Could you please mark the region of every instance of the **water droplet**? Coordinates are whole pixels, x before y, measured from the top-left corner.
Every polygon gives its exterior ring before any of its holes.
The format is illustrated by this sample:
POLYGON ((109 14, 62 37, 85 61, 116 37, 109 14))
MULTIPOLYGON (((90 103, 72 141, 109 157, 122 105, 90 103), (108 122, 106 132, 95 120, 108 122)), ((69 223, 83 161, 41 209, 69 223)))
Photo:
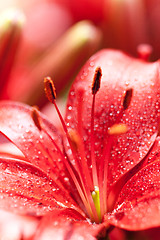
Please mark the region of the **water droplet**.
POLYGON ((90 62, 90 66, 92 67, 96 64, 94 62, 90 62))

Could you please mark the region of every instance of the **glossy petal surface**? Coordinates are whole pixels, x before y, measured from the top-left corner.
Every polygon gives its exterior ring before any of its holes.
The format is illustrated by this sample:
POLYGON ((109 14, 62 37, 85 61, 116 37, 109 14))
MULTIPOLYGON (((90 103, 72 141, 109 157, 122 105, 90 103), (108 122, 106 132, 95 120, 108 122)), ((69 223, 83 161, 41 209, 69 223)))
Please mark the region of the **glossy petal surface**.
POLYGON ((157 160, 148 165, 137 173, 134 177, 129 180, 124 187, 121 192, 115 208, 113 212, 109 216, 109 221, 116 226, 130 230, 141 230, 153 227, 158 227, 160 224, 160 217, 159 219, 160 213, 160 160, 157 160))
POLYGON ((159 67, 159 62, 152 63, 148 63, 130 57, 121 52, 113 50, 102 50, 90 58, 77 77, 70 91, 67 109, 66 119, 69 128, 76 129, 77 127, 78 112, 81 104, 82 118, 83 138, 86 150, 86 155, 90 166, 90 136, 92 96, 91 89, 96 67, 101 67, 102 71, 102 79, 100 89, 96 95, 95 112, 95 124, 94 126, 95 132, 94 136, 95 140, 95 152, 97 164, 104 149, 108 142, 113 141, 110 156, 108 160, 109 164, 109 174, 108 179, 111 184, 115 182, 125 173, 138 163, 147 153, 154 141, 155 140, 159 121, 159 96, 160 90, 159 67), (112 139, 107 134, 108 128, 115 124, 116 123, 125 123, 128 127, 128 132, 116 138, 112 139), (133 89, 133 94, 130 105, 125 111, 122 106, 125 92, 131 88, 133 89), (79 102, 78 96, 83 94, 83 101, 79 102))
POLYGON ((160 136, 158 136, 155 141, 154 144, 150 150, 146 157, 143 161, 143 167, 146 165, 155 161, 158 159, 160 159, 160 136))
POLYGON ((48 177, 47 174, 38 168, 24 161, 20 161, 12 159, 6 159, 0 158, 0 172, 1 176, 0 189, 1 194, 0 199, 0 208, 23 214, 30 215, 45 215, 48 211, 52 211, 56 208, 76 207, 76 205, 70 196, 68 192, 64 188, 60 188, 57 184, 53 179, 48 177))
MULTIPOLYGON (((44 133, 39 131, 34 122, 32 118, 31 113, 32 108, 26 105, 18 103, 8 102, 2 101, 0 104, 0 126, 1 132, 15 144, 22 152, 28 159, 28 161, 32 162, 45 170, 47 163, 50 164, 50 159, 47 158, 48 154, 48 149, 51 150, 51 154, 56 160, 59 156, 54 146, 51 141, 44 133), (46 143, 44 147, 43 145, 44 141, 46 143)), ((39 113, 40 117, 40 120, 44 127, 48 128, 51 132, 53 138, 56 142, 61 148, 61 138, 56 128, 52 125, 39 113)))
POLYGON ((44 171, 58 184, 62 187, 69 188, 68 192, 73 188, 73 184, 69 181, 69 177, 61 155, 60 154, 53 143, 54 140, 57 145, 63 153, 62 140, 61 136, 56 128, 39 112, 39 117, 43 130, 41 131, 37 128, 31 116, 32 108, 26 105, 14 102, 1 101, 0 105, 0 131, 18 147, 25 156, 27 161, 40 168, 44 171), (46 135, 49 134, 50 136, 46 135))

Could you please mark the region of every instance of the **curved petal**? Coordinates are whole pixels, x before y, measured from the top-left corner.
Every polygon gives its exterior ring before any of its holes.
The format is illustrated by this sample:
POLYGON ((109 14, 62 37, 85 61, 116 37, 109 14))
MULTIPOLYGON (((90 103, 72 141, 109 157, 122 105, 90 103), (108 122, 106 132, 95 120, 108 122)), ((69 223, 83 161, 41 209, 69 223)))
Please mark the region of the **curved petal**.
POLYGON ((39 223, 39 218, 31 216, 22 216, 11 213, 6 211, 0 210, 0 239, 15 240, 19 240, 24 239, 22 240, 32 239, 32 238, 36 231, 37 227, 39 223))
POLYGON ((146 165, 151 163, 155 161, 160 158, 160 136, 158 136, 155 141, 153 145, 145 159, 144 158, 142 167, 146 166, 146 165))
POLYGON ((146 154, 155 140, 159 121, 159 105, 160 99, 159 97, 160 91, 159 62, 149 63, 130 57, 119 51, 113 50, 102 50, 90 58, 77 77, 70 91, 67 107, 66 119, 68 127, 77 130, 78 115, 81 115, 81 122, 83 130, 84 142, 87 157, 90 165, 90 155, 91 115, 92 99, 93 97, 91 91, 92 83, 96 68, 101 66, 102 72, 101 87, 97 93, 95 102, 94 127, 95 131, 94 135, 96 160, 98 165, 101 154, 108 143, 112 141, 112 148, 107 150, 111 153, 108 160, 109 162, 108 179, 111 184, 115 182, 125 173, 138 163, 146 154), (114 138, 108 135, 108 128, 114 124, 119 122, 124 123, 128 126, 128 132, 120 136, 114 138), (129 107, 124 110, 123 105, 124 95, 127 89, 133 89, 133 93, 129 107))
POLYGON ((74 187, 73 183, 70 181, 68 173, 65 166, 61 155, 58 151, 53 143, 53 140, 57 145, 63 153, 62 138, 58 130, 46 119, 44 115, 39 112, 39 121, 42 126, 42 130, 40 131, 35 124, 32 118, 32 108, 24 104, 19 103, 15 102, 5 101, 1 101, 0 106, 0 132, 2 133, 19 148, 24 155, 27 161, 40 168, 48 174, 58 184, 62 187, 64 186, 70 193, 73 197, 76 193, 72 190, 74 187))
POLYGON ((18 214, 35 215, 40 216, 45 214, 50 211, 52 211, 57 208, 64 208, 69 207, 77 209, 79 211, 81 211, 74 201, 72 199, 65 188, 60 188, 57 184, 53 179, 48 177, 47 174, 38 168, 27 162, 18 160, 0 158, 0 176, 1 174, 0 189, 1 194, 0 197, 0 208, 3 209, 18 213, 18 214))
POLYGON ((34 240, 50 240, 54 239, 61 240, 75 240, 79 239, 86 240, 84 239, 93 240, 97 240, 96 236, 104 233, 104 226, 101 224, 98 225, 89 223, 88 221, 84 219, 81 215, 72 209, 68 209, 61 211, 62 210, 57 210, 55 211, 51 214, 45 217, 41 220, 41 223, 34 240))
MULTIPOLYGON (((27 158, 29 162, 32 162, 44 170, 49 169, 50 164, 51 166, 50 160, 47 156, 48 149, 51 150, 50 153, 56 160, 59 156, 59 155, 50 139, 41 131, 37 128, 32 118, 32 108, 26 105, 20 103, 5 101, 0 102, 0 131, 11 141, 16 145, 27 158), (44 145, 45 142, 45 147, 44 145)), ((61 138, 59 133, 57 129, 47 121, 43 115, 39 111, 39 116, 40 120, 44 126, 50 129, 50 133, 57 144, 61 147, 61 138)))
POLYGON ((134 177, 129 180, 123 188, 121 192, 115 208, 112 213, 105 216, 105 219, 109 219, 109 223, 122 228, 129 230, 142 230, 150 228, 157 227, 160 225, 160 167, 160 159, 151 163, 144 168, 139 171, 134 177))
POLYGON ((134 167, 123 175, 112 187, 112 188, 109 194, 108 195, 108 211, 110 212, 113 210, 118 197, 123 187, 126 183, 127 182, 137 173, 143 168, 147 166, 149 164, 159 159, 160 155, 160 137, 157 137, 153 145, 146 156, 134 167))

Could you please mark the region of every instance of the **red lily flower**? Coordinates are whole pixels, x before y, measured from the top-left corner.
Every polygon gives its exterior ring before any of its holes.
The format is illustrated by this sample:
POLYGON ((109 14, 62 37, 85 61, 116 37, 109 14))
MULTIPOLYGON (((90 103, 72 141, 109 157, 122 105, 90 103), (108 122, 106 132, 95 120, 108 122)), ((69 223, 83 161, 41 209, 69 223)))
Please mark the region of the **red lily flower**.
POLYGON ((159 62, 149 63, 128 56, 121 52, 112 50, 102 50, 90 58, 77 77, 70 91, 67 107, 66 117, 64 121, 56 105, 56 96, 53 81, 49 78, 45 78, 45 88, 47 97, 55 106, 64 129, 64 133, 55 128, 37 109, 19 103, 2 101, 0 105, 0 131, 21 150, 23 156, 8 153, 0 155, 1 163, 0 208, 19 214, 43 217, 33 239, 58 239, 76 239, 80 237, 84 239, 93 239, 103 237, 110 231, 113 225, 128 230, 142 230, 160 226, 160 190, 159 186, 160 176, 160 163, 159 159, 160 139, 157 135, 159 129, 160 93, 159 62))

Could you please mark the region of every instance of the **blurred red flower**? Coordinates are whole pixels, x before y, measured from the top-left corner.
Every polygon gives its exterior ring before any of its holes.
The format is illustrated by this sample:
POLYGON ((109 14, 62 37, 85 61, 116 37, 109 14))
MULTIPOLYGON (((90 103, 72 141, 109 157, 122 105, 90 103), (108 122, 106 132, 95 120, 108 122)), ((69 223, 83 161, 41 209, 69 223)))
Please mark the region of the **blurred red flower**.
POLYGON ((49 0, 55 2, 59 2, 69 10, 75 22, 85 19, 91 20, 98 26, 102 29, 103 33, 103 46, 121 49, 133 54, 136 55, 137 51, 138 44, 150 44, 153 48, 153 53, 152 58, 157 60, 160 56, 160 27, 159 29, 160 15, 159 13, 160 9, 160 0, 123 0, 119 1, 115 0, 93 0, 83 0, 79 1, 69 0, 49 0))
POLYGON ((25 9, 23 14, 22 10, 12 9, 8 9, 0 14, 0 34, 1 32, 0 42, 0 99, 7 99, 23 101, 29 104, 34 104, 38 103, 41 107, 45 102, 45 97, 43 93, 43 87, 40 80, 47 74, 55 78, 55 84, 58 92, 62 91, 71 80, 83 63, 99 48, 101 41, 101 31, 90 22, 84 21, 78 23, 74 25, 69 13, 68 10, 56 3, 41 0, 38 3, 34 1, 31 5, 31 1, 27 2, 28 7, 20 6, 25 9))

